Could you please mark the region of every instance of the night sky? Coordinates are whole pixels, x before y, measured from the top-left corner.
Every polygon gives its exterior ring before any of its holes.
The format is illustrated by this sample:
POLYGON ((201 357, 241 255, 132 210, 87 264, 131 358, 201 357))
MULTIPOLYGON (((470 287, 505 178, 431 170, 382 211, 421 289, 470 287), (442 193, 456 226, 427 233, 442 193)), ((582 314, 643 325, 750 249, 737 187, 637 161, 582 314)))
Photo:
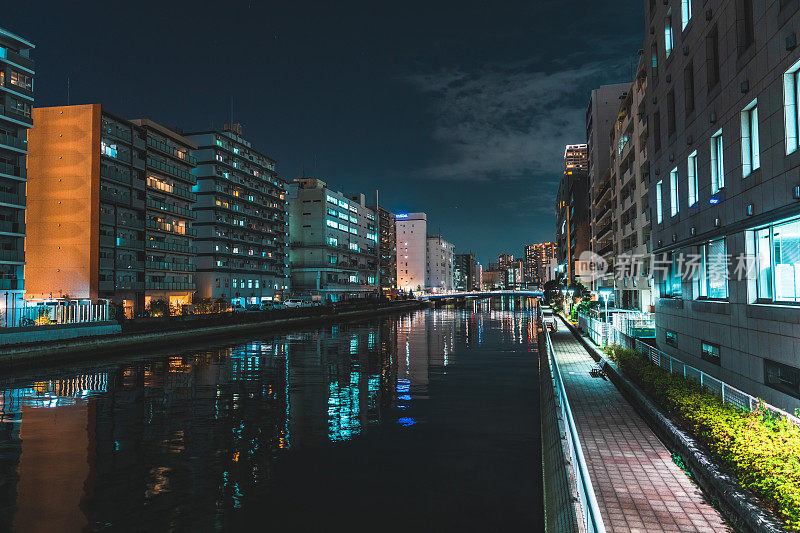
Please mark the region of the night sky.
POLYGON ((129 118, 145 117, 188 131, 219 127, 233 116, 257 149, 277 160, 279 175, 286 180, 302 175, 318 177, 342 192, 380 190, 381 203, 396 212, 427 211, 430 233, 441 231, 459 253, 471 250, 486 264, 500 252, 521 253, 522 244, 554 238, 554 198, 562 167, 564 144, 585 141, 585 110, 591 87, 631 80, 645 28, 642 1, 580 0, 350 2, 176 1, 4 0, 0 25, 36 43, 36 106, 65 105, 69 78, 71 104, 100 102, 113 113, 129 118))

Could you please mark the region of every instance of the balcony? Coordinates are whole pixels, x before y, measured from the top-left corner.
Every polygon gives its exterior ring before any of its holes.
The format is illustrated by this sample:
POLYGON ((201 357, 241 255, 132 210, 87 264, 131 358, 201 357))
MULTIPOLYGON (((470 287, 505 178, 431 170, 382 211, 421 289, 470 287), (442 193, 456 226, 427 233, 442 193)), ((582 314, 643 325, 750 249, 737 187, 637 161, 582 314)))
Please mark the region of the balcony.
POLYGON ((13 279, 5 278, 0 280, 0 291, 9 291, 23 290, 24 284, 22 279, 13 279))
POLYGON ((12 193, 0 192, 0 203, 10 205, 16 207, 25 208, 26 204, 26 199, 25 195, 16 194, 12 193))
POLYGON ((4 56, 0 54, 0 57, 4 57, 8 62, 13 63, 28 70, 33 71, 35 66, 34 62, 31 59, 24 57, 18 53, 8 49, 4 47, 4 56))
POLYGON ((131 260, 117 259, 115 267, 116 270, 144 270, 144 261, 131 260))
POLYGON ((147 182, 147 187, 154 190, 173 195, 192 202, 196 202, 196 194, 192 192, 189 188, 174 185, 159 181, 148 179, 147 182))
POLYGON ((169 251, 184 253, 195 254, 195 249, 193 246, 173 243, 169 243, 152 240, 146 240, 146 247, 150 249, 169 251))
POLYGON ((145 283, 145 290, 174 290, 179 291, 195 290, 195 283, 177 282, 159 282, 149 281, 145 283))
POLYGON ((7 262, 11 262, 24 263, 24 251, 20 250, 6 250, 0 249, 0 261, 7 262))
POLYGON ((146 264, 146 270, 154 270, 176 272, 194 272, 196 269, 195 265, 190 263, 168 262, 158 262, 148 261, 146 264))
POLYGON ((595 237, 596 239, 600 239, 608 233, 612 228, 612 223, 610 222, 606 224, 606 225, 601 227, 595 237))
POLYGON ((151 209, 176 215, 186 218, 194 219, 191 209, 186 208, 175 205, 171 205, 159 202, 149 197, 146 202, 146 206, 151 209))
POLYGON ((0 146, 14 149, 22 151, 27 153, 27 141, 11 135, 5 134, 0 134, 0 146))
POLYGON ((175 147, 163 142, 147 136, 147 146, 158 150, 163 153, 184 161, 194 166, 197 162, 196 158, 187 152, 182 152, 175 147))
POLYGON ((25 224, 20 222, 0 221, 0 233, 7 233, 25 235, 25 224))
POLYGON ((178 167, 164 163, 148 156, 147 161, 147 165, 158 170, 191 183, 194 181, 193 176, 187 171, 178 167))
POLYGON ((25 177, 22 172, 22 168, 17 166, 12 165, 4 162, 0 162, 0 174, 3 174, 19 178, 23 178, 25 177))
POLYGON ((22 113, 12 108, 0 104, 0 116, 4 116, 15 121, 22 123, 31 128, 33 124, 31 116, 22 113))
POLYGON ((154 230, 176 235, 195 236, 197 231, 192 228, 189 228, 161 222, 156 222, 148 220, 146 225, 147 229, 154 230))
POLYGON ((603 256, 607 255, 609 253, 613 252, 614 246, 613 241, 608 244, 599 250, 598 255, 603 256))

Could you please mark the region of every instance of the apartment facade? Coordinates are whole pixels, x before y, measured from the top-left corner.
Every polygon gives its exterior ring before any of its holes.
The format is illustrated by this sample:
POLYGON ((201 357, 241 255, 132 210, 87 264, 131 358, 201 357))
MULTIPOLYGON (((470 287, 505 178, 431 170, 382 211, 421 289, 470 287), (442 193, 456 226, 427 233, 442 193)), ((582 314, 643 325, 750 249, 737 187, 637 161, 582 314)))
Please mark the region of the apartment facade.
POLYGON ((698 2, 645 2, 648 31, 644 49, 649 59, 647 88, 650 170, 653 182, 649 196, 653 220, 653 270, 657 280, 656 321, 659 348, 739 388, 790 411, 800 406, 800 325, 800 185, 800 153, 798 149, 800 49, 797 45, 798 3, 767 0, 715 2, 712 10, 698 2), (685 266, 690 258, 694 268, 685 266))
POLYGON ((470 253, 464 254, 456 254, 454 259, 455 281, 455 291, 470 291, 479 290, 480 286, 480 282, 477 262, 474 254, 470 253))
POLYGON ((617 307, 650 312, 654 303, 651 290, 650 267, 650 208, 648 191, 650 182, 649 163, 647 156, 647 105, 645 94, 647 87, 647 66, 642 55, 635 80, 621 99, 617 116, 612 125, 609 162, 610 160, 611 181, 616 192, 612 197, 612 225, 615 265, 613 285, 614 291, 614 302, 617 307))
POLYGON ((24 289, 26 182, 27 178, 26 157, 28 152, 27 131, 32 125, 32 109, 34 101, 34 88, 35 66, 30 56, 34 44, 0 27, 0 326, 6 327, 15 326, 19 318, 16 311, 21 306, 24 289))
MULTIPOLYGON (((565 169, 559 185, 556 201, 556 252, 560 271, 564 273, 570 284, 575 280, 575 262, 580 259, 583 252, 590 250, 591 233, 590 222, 588 173, 580 168, 573 168, 567 169, 565 164, 565 169)), ((565 160, 570 156, 565 155, 565 160)))
POLYGON ((453 291, 455 287, 455 248, 453 244, 443 239, 441 235, 428 235, 426 241, 426 289, 432 292, 444 292, 453 291))
POLYGON ((288 220, 285 184, 276 174, 275 161, 257 150, 243 137, 241 124, 226 124, 221 131, 208 131, 186 134, 199 147, 192 153, 198 162, 195 169, 197 202, 193 205, 197 270, 196 275, 197 297, 223 301, 227 304, 242 307, 282 298, 289 282, 287 237, 288 233, 288 220))
POLYGON ((427 217, 425 213, 403 213, 396 215, 397 278, 398 289, 406 293, 421 291, 428 287, 426 258, 427 252, 427 217))
POLYGON ((556 242, 544 242, 535 244, 527 245, 524 248, 524 266, 523 279, 525 283, 529 283, 540 287, 553 278, 552 266, 556 258, 556 242))
POLYGON ((30 156, 28 162, 30 203, 26 219, 28 230, 26 279, 29 283, 24 297, 32 299, 70 296, 74 298, 107 298, 122 306, 127 316, 141 314, 154 300, 165 300, 176 311, 191 303, 194 290, 191 204, 194 200, 191 151, 195 145, 180 135, 149 120, 128 121, 109 113, 98 104, 33 109, 34 126, 29 133, 30 156))
POLYGON ((374 210, 366 208, 364 195, 347 196, 329 188, 325 182, 314 178, 300 178, 287 185, 287 196, 289 200, 289 224, 291 288, 293 296, 318 296, 327 302, 378 296, 378 242, 377 215, 374 210))
POLYGON ((371 208, 377 213, 378 223, 379 253, 379 283, 381 294, 389 298, 395 298, 397 290, 397 256, 396 233, 396 220, 395 215, 379 205, 378 206, 372 205, 371 208))
POLYGON ((591 280, 591 289, 596 290, 614 287, 614 267, 616 254, 615 239, 616 230, 613 219, 617 195, 617 184, 612 176, 609 155, 609 146, 611 133, 616 121, 620 104, 620 99, 625 97, 630 88, 630 84, 622 83, 602 86, 592 91, 586 115, 587 153, 588 181, 590 210, 589 216, 591 229, 590 248, 592 252, 603 259, 608 266, 608 270, 605 275, 591 280))

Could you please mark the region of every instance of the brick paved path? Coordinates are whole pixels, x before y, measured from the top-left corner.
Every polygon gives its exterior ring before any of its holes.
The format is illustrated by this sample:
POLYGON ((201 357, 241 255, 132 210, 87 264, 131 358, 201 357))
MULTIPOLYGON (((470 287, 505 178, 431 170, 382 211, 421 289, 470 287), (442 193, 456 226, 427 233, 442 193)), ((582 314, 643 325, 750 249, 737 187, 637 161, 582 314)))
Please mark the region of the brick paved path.
POLYGON ((610 381, 590 376, 589 371, 595 364, 584 348, 561 323, 559 331, 551 335, 556 357, 576 424, 596 496, 607 532, 712 532, 729 531, 719 513, 708 503, 700 490, 672 460, 671 454, 610 381))

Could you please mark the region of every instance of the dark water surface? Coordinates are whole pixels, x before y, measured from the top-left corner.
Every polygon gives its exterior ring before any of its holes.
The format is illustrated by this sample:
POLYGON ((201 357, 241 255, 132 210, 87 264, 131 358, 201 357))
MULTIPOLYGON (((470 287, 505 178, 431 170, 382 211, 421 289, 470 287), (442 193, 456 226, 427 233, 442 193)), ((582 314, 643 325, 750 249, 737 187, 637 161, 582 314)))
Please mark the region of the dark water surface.
POLYGON ((362 323, 336 325, 308 332, 266 336, 241 343, 190 351, 174 345, 174 353, 146 354, 114 363, 43 373, 34 379, 6 380, 0 392, 0 526, 21 531, 129 530, 134 531, 278 530, 297 531, 479 531, 540 530, 541 494, 536 338, 531 309, 522 299, 496 299, 457 309, 429 310, 362 323))

